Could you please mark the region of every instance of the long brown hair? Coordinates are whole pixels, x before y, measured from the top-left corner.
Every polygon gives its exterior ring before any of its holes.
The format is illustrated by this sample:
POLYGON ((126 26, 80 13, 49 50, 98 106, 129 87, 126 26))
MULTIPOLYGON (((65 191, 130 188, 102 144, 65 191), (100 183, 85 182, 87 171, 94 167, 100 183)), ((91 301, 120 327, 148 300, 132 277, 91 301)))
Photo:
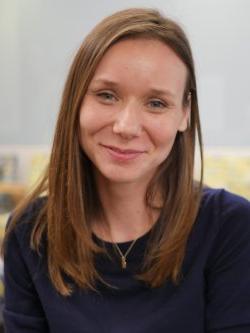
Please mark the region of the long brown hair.
POLYGON ((145 199, 148 205, 152 203, 156 189, 161 191, 163 202, 159 224, 144 262, 144 270, 136 277, 153 287, 161 286, 167 279, 171 279, 175 284, 179 282, 182 264, 188 239, 196 218, 200 203, 202 187, 202 144, 196 86, 195 70, 190 46, 186 36, 181 27, 176 23, 160 14, 157 10, 136 8, 120 11, 106 18, 95 27, 84 40, 76 55, 68 75, 64 90, 48 167, 43 177, 37 186, 32 192, 15 210, 5 237, 5 245, 7 237, 29 205, 46 191, 47 197, 39 212, 32 221, 31 247, 37 251, 45 233, 49 276, 55 288, 63 295, 70 295, 73 290, 71 285, 67 284, 64 278, 64 274, 70 277, 76 285, 82 288, 96 290, 96 280, 103 280, 94 265, 95 255, 104 250, 94 242, 91 231, 90 222, 95 214, 102 212, 102 207, 92 172, 91 163, 82 151, 79 142, 79 110, 89 84, 100 61, 107 50, 115 43, 125 38, 149 38, 157 39, 168 45, 186 65, 188 73, 185 91, 183 97, 183 104, 188 103, 188 97, 191 93, 191 116, 189 128, 185 131, 177 134, 173 147, 168 157, 159 168, 157 173, 148 187, 145 199), (201 163, 200 181, 194 182, 194 169, 195 145, 197 133, 200 151, 201 163))

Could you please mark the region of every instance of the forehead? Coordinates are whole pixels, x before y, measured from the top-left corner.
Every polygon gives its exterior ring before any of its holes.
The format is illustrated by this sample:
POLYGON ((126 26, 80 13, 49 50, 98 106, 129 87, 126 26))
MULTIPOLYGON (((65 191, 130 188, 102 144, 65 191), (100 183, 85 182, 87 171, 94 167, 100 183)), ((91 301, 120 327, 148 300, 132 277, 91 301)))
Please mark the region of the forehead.
POLYGON ((165 86, 170 86, 174 90, 183 90, 186 82, 187 72, 186 66, 183 62, 170 47, 161 41, 156 39, 136 38, 138 39, 127 39, 118 42, 109 48, 98 65, 94 74, 93 81, 104 80, 127 82, 132 86, 145 85, 143 86, 152 85, 156 88, 171 88, 165 86))

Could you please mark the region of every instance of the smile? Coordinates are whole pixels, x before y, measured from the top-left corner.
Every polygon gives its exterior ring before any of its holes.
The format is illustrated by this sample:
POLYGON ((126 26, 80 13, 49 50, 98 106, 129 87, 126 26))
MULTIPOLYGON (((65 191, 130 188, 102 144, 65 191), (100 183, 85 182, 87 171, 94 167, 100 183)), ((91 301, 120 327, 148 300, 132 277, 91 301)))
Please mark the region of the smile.
POLYGON ((144 153, 145 151, 140 150, 128 149, 121 149, 117 147, 111 146, 102 145, 112 158, 119 161, 126 161, 135 159, 144 153))

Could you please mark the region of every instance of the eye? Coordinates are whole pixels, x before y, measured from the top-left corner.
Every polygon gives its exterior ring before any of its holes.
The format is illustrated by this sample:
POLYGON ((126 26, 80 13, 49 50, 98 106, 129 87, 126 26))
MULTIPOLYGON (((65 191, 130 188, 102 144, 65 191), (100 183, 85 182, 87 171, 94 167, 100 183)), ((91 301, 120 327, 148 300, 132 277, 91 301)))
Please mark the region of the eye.
POLYGON ((152 100, 149 103, 150 108, 157 109, 163 109, 167 107, 167 104, 164 102, 160 100, 156 99, 152 100))
POLYGON ((102 91, 104 92, 99 92, 96 94, 98 98, 107 103, 111 103, 117 100, 117 99, 114 94, 113 94, 110 92, 102 91))

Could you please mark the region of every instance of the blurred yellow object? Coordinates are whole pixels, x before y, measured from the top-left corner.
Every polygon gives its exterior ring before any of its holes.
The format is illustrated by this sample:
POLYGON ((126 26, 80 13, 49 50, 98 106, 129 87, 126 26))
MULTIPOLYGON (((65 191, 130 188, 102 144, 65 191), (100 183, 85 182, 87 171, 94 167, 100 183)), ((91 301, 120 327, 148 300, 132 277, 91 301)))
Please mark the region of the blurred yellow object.
POLYGON ((208 185, 212 187, 222 187, 250 199, 250 154, 240 152, 236 150, 234 151, 214 151, 205 151, 204 160, 204 182, 208 185))
POLYGON ((4 236, 6 224, 9 216, 9 214, 5 213, 7 214, 0 214, 0 243, 4 236))
POLYGON ((45 169, 48 162, 49 157, 47 153, 36 153, 32 155, 30 169, 28 180, 28 185, 32 187, 33 185, 37 183, 38 180, 41 176, 45 169))
POLYGON ((4 284, 2 280, 0 278, 0 298, 3 298, 4 294, 4 284))

